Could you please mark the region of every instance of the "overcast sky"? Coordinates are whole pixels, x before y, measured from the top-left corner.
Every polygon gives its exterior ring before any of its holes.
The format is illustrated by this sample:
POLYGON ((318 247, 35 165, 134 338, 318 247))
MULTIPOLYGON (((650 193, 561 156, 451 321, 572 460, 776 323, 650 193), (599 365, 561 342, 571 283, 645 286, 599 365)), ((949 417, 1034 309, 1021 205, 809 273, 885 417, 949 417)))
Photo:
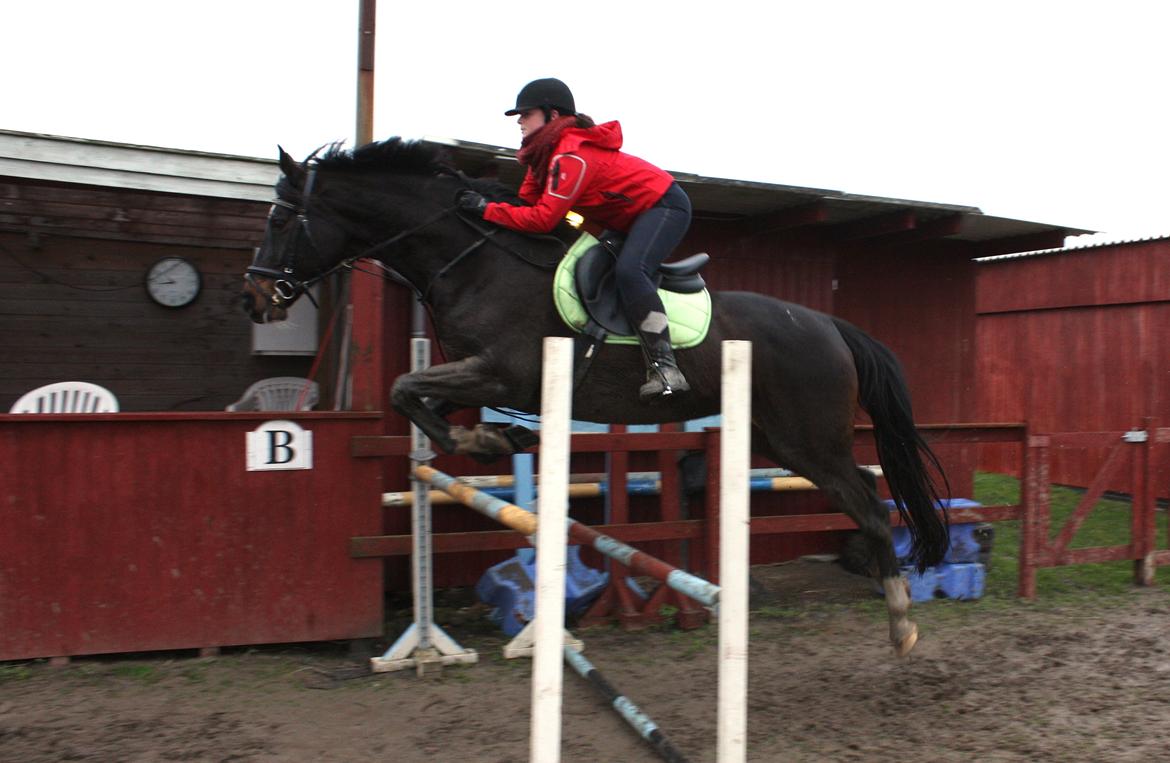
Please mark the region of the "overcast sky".
MULTIPOLYGON (((378 8, 375 135, 452 138, 515 147, 520 138, 515 119, 502 116, 524 82, 557 75, 572 87, 580 110, 600 121, 621 120, 628 150, 672 171, 979 207, 987 214, 1105 231, 1115 238, 1170 234, 1170 100, 1167 96, 1169 5, 1157 2, 924 1, 817 2, 590 0, 579 2, 381 2, 378 8)), ((297 156, 354 133, 358 0, 204 0, 194 3, 135 0, 4 2, 4 39, 0 51, 0 128, 273 158, 278 142, 297 156)))

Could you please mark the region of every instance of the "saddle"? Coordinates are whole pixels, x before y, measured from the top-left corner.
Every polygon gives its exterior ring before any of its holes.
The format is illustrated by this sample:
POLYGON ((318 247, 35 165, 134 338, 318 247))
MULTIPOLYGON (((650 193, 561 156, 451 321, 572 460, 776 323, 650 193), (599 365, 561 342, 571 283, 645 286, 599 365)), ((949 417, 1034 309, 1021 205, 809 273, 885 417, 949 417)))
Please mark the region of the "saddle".
MULTIPOLYGON (((619 299, 614 268, 624 240, 623 235, 606 230, 599 238, 597 243, 580 256, 575 266, 574 275, 577 296, 592 322, 606 333, 618 336, 629 336, 635 333, 624 313, 619 299)), ((683 294, 691 294, 703 291, 705 283, 699 272, 709 261, 709 254, 698 253, 676 262, 661 264, 653 281, 657 289, 683 294)))

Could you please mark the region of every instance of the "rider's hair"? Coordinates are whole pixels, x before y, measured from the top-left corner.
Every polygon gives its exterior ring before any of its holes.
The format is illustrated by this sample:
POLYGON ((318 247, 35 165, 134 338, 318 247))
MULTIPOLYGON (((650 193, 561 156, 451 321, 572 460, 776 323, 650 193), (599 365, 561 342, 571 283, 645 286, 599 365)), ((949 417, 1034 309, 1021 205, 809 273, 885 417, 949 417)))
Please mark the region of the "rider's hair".
MULTIPOLYGON (((576 118, 576 122, 575 127, 585 129, 593 127, 596 125, 595 121, 587 115, 581 113, 569 114, 562 114, 558 111, 559 116, 572 116, 576 118)), ((546 123, 552 121, 552 111, 555 109, 546 107, 542 109, 546 123)))

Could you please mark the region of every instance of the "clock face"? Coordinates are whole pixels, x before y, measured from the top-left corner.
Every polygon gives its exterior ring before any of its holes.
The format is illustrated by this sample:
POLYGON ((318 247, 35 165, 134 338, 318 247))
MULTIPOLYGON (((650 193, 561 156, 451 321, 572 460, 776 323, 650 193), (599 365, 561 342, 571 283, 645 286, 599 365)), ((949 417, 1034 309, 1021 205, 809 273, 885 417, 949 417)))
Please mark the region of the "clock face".
POLYGON ((159 304, 168 307, 183 307, 193 302, 200 292, 201 286, 201 275, 191 262, 183 258, 175 257, 167 257, 159 260, 151 266, 146 275, 146 286, 149 296, 159 304))

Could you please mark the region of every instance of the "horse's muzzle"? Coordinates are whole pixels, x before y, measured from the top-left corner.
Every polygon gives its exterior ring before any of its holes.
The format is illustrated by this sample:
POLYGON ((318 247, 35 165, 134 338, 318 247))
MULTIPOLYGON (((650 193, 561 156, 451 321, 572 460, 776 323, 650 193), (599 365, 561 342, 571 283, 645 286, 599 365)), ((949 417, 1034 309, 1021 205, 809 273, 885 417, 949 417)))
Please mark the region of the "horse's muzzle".
POLYGON ((272 294, 266 292, 257 281, 263 279, 246 279, 244 288, 240 295, 241 305, 244 311, 254 323, 262 324, 284 320, 287 316, 287 310, 274 304, 272 294))

